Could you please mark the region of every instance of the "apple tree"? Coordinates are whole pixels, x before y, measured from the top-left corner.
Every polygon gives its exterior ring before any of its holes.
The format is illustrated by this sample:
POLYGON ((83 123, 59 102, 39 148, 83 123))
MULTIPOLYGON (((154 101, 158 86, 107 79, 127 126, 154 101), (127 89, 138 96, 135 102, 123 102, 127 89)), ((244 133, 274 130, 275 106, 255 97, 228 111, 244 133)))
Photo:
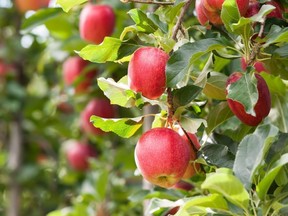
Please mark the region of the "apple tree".
MULTIPOLYGON (((50 208, 44 209, 48 216, 109 215, 282 215, 288 214, 287 204, 288 122, 287 80, 288 76, 287 45, 288 39, 287 16, 288 3, 284 0, 231 0, 215 1, 211 0, 181 1, 134 0, 86 1, 58 0, 34 13, 18 14, 22 23, 15 27, 10 19, 4 26, 12 26, 23 44, 17 46, 12 42, 8 50, 23 56, 6 58, 5 69, 11 71, 3 80, 5 92, 2 97, 12 108, 5 109, 8 127, 7 136, 13 132, 13 125, 21 129, 23 142, 39 142, 49 156, 49 149, 53 149, 47 168, 54 176, 46 175, 45 183, 54 178, 57 194, 47 192, 46 200, 55 196, 50 208), (44 25, 47 36, 34 32, 44 25), (30 38, 33 42, 28 45, 23 43, 30 38), (20 79, 19 74, 25 75, 26 79, 20 79), (11 66, 9 61, 18 63, 11 66), (63 196, 70 193, 66 200, 63 196)), ((30 168, 25 163, 23 176, 30 180, 46 170, 30 168)), ((9 43, 11 39, 8 31, 3 35, 9 43)), ((12 13, 16 8, 10 7, 5 13, 12 13)), ((10 148, 2 157, 9 157, 10 148)), ((14 136, 9 136, 12 146, 14 136)), ((6 173, 12 181, 13 174, 6 173)))

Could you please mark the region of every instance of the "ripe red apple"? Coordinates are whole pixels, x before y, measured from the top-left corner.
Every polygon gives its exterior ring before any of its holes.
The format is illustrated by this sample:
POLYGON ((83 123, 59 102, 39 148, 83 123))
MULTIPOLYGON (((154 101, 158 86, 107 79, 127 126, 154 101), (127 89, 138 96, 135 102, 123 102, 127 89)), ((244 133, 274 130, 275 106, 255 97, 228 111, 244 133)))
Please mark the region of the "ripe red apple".
POLYGON ((167 128, 155 128, 150 130, 149 130, 142 135, 137 143, 135 150, 135 158, 136 164, 143 177, 148 181, 154 184, 164 188, 169 188, 176 184, 176 183, 180 181, 184 174, 188 165, 190 157, 190 149, 185 141, 178 133, 171 129, 167 128))
POLYGON ((82 93, 86 91, 92 85, 93 79, 97 74, 97 70, 95 69, 87 71, 87 67, 89 64, 89 62, 84 60, 78 56, 73 56, 75 57, 70 57, 64 62, 63 67, 63 77, 65 85, 70 86, 74 84, 76 85, 75 88, 75 92, 78 93, 82 93))
MULTIPOLYGON (((257 80, 258 98, 258 100, 254 108, 254 110, 256 114, 256 116, 252 116, 251 114, 246 114, 244 106, 240 103, 238 102, 228 98, 227 101, 230 108, 233 113, 245 124, 252 126, 256 126, 269 114, 271 107, 271 99, 269 90, 267 85, 265 81, 259 74, 255 73, 255 76, 257 80)), ((242 76, 243 74, 239 72, 234 72, 234 73, 230 75, 227 81, 226 88, 226 94, 228 91, 229 85, 233 83, 238 81, 242 76)))
MULTIPOLYGON (((256 61, 254 64, 255 71, 261 73, 259 72, 264 72, 269 73, 269 72, 265 66, 263 62, 256 61)), ((248 66, 244 57, 242 57, 241 60, 241 66, 242 70, 244 70, 245 71, 247 67, 248 66)))
POLYGON ((71 144, 67 150, 66 154, 69 165, 75 170, 80 171, 85 171, 89 169, 89 158, 97 157, 95 156, 97 155, 95 150, 90 145, 79 142, 74 142, 76 143, 71 144))
POLYGON ((207 17, 204 12, 203 5, 203 1, 201 0, 196 0, 195 7, 197 18, 198 20, 201 25, 205 26, 209 21, 207 17))
POLYGON ((32 10, 37 10, 44 7, 48 7, 50 0, 15 0, 15 3, 17 8, 19 12, 24 13, 27 11, 32 10))
MULTIPOLYGON (((203 4, 203 10, 206 16, 210 22, 211 23, 215 25, 222 25, 223 23, 221 17, 220 18, 221 14, 222 6, 224 2, 224 0, 202 0, 203 4)), ((244 16, 248 8, 249 4, 249 0, 236 0, 237 5, 241 16, 244 16)))
POLYGON ((115 15, 112 7, 108 5, 99 5, 87 4, 83 9, 81 12, 80 16, 80 20, 79 27, 81 37, 85 40, 96 44, 100 44, 104 39, 106 36, 110 36, 113 33, 115 25, 115 15))
POLYGON ((90 101, 82 112, 80 118, 80 125, 83 131, 89 134, 100 135, 104 134, 104 133, 101 129, 94 127, 94 125, 90 122, 90 118, 93 114, 94 115, 105 118, 111 118, 115 117, 116 113, 115 106, 111 105, 109 100, 104 98, 98 98, 90 101))
POLYGON ((265 4, 274 6, 276 8, 266 16, 269 18, 272 18, 283 19, 283 15, 284 9, 281 4, 277 2, 272 0, 273 1, 266 2, 265 4))
POLYGON ((131 89, 137 92, 141 92, 143 96, 144 96, 150 99, 156 99, 160 97, 164 92, 166 88, 166 76, 165 72, 166 64, 169 58, 169 55, 160 49, 153 47, 143 47, 136 50, 133 55, 129 63, 128 68, 128 84, 131 89))

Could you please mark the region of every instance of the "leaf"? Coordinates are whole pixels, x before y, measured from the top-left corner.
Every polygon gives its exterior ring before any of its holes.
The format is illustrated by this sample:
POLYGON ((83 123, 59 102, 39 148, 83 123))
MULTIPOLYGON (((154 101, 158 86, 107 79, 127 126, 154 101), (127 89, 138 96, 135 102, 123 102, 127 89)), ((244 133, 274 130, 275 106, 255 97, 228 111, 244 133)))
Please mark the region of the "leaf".
POLYGON ((225 74, 215 72, 211 72, 213 73, 210 73, 210 77, 208 78, 204 89, 203 88, 203 93, 207 96, 214 99, 219 100, 226 100, 226 95, 225 90, 226 92, 226 86, 227 76, 223 75, 225 74))
POLYGON ((209 163, 215 166, 220 167, 233 168, 234 161, 235 157, 229 150, 229 149, 226 145, 216 144, 206 144, 201 148, 201 152, 205 155, 205 160, 209 163))
POLYGON ((161 29, 162 32, 166 34, 168 33, 168 25, 167 23, 163 23, 160 19, 158 15, 154 13, 148 13, 147 17, 160 29, 161 29))
POLYGON ((222 3, 221 18, 224 24, 226 29, 231 32, 233 32, 233 29, 232 31, 231 26, 233 23, 237 23, 240 17, 240 15, 236 1, 237 0, 225 0, 223 4, 222 3))
POLYGON ((258 100, 258 95, 257 82, 255 76, 251 77, 251 75, 247 73, 245 73, 240 79, 235 82, 228 85, 227 88, 227 93, 228 91, 227 98, 228 98, 234 101, 241 103, 244 107, 247 114, 251 114, 252 116, 256 116, 254 109, 255 106, 258 100))
POLYGON ((209 190, 211 194, 212 193, 217 193, 222 195, 223 196, 232 203, 236 205, 241 208, 247 212, 247 209, 249 205, 249 195, 248 193, 239 179, 235 177, 229 169, 225 168, 219 168, 221 169, 217 169, 215 173, 208 174, 204 182, 202 183, 201 188, 204 189, 209 190))
POLYGON ((206 129, 207 134, 210 134, 215 128, 228 119, 234 115, 228 105, 227 102, 222 102, 214 106, 214 107, 208 114, 207 119, 207 123, 208 127, 206 129))
POLYGON ((60 5, 65 12, 67 12, 72 8, 75 6, 76 6, 88 1, 89 0, 57 0, 56 3, 60 5))
POLYGON ((125 76, 118 82, 116 82, 111 78, 106 79, 102 77, 97 79, 99 88, 103 91, 106 97, 110 99, 111 103, 112 104, 116 104, 123 107, 131 107, 135 106, 135 100, 136 96, 132 90, 130 90, 127 84, 127 76, 125 76))
POLYGON ((175 215, 175 216, 190 215, 194 214, 197 212, 202 211, 200 212, 204 211, 203 213, 210 213, 208 212, 212 210, 208 210, 209 209, 213 209, 218 210, 216 209, 223 210, 228 210, 228 206, 226 201, 221 195, 217 194, 210 194, 207 196, 198 196, 191 198, 187 201, 181 207, 175 215), (207 210, 205 211, 205 209, 207 209, 207 210))
POLYGON ((274 163, 273 164, 271 169, 267 171, 265 176, 262 179, 258 185, 256 185, 256 191, 258 195, 261 200, 264 200, 267 193, 272 183, 275 179, 278 173, 279 173, 283 166, 287 164, 288 162, 288 153, 282 155, 281 158, 274 163))
POLYGON ((103 118, 96 116, 92 115, 90 119, 90 122, 92 122, 94 126, 106 132, 113 132, 117 134, 119 136, 124 138, 128 138, 135 134, 140 127, 142 126, 144 117, 128 118, 115 119, 111 119, 103 118))
POLYGON ((32 29, 40 25, 44 24, 51 19, 52 19, 63 13, 63 11, 59 8, 45 8, 47 9, 43 9, 39 10, 31 16, 28 18, 23 20, 23 22, 21 26, 21 33, 25 34, 31 30, 32 29))
POLYGON ((104 41, 100 44, 98 45, 88 45, 81 50, 78 54, 85 60, 88 60, 92 62, 99 63, 104 63, 107 61, 114 61, 117 59, 118 55, 118 51, 121 45, 121 40, 116 38, 110 37, 105 37, 104 41))
POLYGON ((131 10, 128 13, 134 22, 135 22, 137 30, 141 32, 151 33, 155 32, 158 28, 151 19, 149 19, 145 13, 139 9, 135 8, 131 10))
POLYGON ((273 124, 278 127, 281 132, 283 132, 288 133, 288 105, 286 101, 287 95, 283 96, 282 96, 275 94, 272 97, 274 104, 274 109, 271 111, 269 111, 273 114, 274 111, 277 114, 273 120, 273 124))
POLYGON ((193 42, 194 43, 187 43, 182 46, 176 51, 172 54, 168 61, 166 68, 167 87, 175 87, 179 81, 180 82, 189 72, 189 70, 192 65, 195 61, 199 60, 200 57, 214 50, 221 49, 222 49, 227 46, 223 44, 223 43, 216 39, 210 39, 205 39, 193 42))
POLYGON ((235 160, 233 168, 235 174, 241 181, 247 189, 250 189, 252 184, 255 177, 256 172, 262 164, 263 161, 272 143, 278 134, 278 130, 275 126, 271 125, 261 125, 256 129, 254 133, 246 136, 244 138, 240 143, 237 151, 235 160))
POLYGON ((286 86, 282 79, 278 76, 275 76, 271 74, 265 73, 260 73, 260 74, 264 79, 266 83, 268 86, 269 90, 271 94, 276 94, 281 96, 285 96, 286 92, 286 86))
POLYGON ((284 43, 287 42, 288 34, 288 27, 284 28, 282 28, 276 25, 273 25, 270 30, 269 32, 264 39, 266 39, 267 40, 265 44, 263 44, 264 49, 272 44, 280 43, 284 43))
POLYGON ((207 123, 205 119, 191 118, 184 117, 182 116, 180 120, 181 126, 188 132, 195 134, 200 126, 203 124, 206 128, 207 127, 207 123))
POLYGON ((174 107, 184 106, 188 104, 192 101, 198 96, 202 89, 202 88, 199 87, 194 85, 187 85, 179 89, 177 89, 172 92, 173 96, 173 104, 176 106, 174 107))

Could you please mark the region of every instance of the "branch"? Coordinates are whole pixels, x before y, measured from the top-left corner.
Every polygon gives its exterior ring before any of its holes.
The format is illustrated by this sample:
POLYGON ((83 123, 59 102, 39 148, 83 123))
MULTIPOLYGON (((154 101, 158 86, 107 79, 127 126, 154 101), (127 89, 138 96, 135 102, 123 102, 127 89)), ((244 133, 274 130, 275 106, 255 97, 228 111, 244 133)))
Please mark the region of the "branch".
POLYGON ((185 4, 182 9, 176 24, 173 31, 172 38, 172 39, 176 41, 177 39, 177 34, 180 29, 181 29, 181 25, 183 21, 184 16, 189 7, 192 2, 192 0, 187 0, 185 4))
POLYGON ((121 0, 121 2, 126 3, 135 3, 150 4, 154 4, 167 6, 168 5, 174 5, 174 2, 160 2, 156 0, 121 0))

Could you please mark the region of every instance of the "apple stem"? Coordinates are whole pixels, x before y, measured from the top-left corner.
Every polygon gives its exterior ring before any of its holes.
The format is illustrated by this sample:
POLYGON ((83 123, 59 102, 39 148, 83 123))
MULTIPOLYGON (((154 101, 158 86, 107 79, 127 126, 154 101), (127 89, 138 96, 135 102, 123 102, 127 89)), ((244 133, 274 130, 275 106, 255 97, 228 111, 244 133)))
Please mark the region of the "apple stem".
POLYGON ((137 3, 146 4, 150 4, 165 5, 174 5, 174 2, 164 2, 149 0, 121 0, 121 2, 126 3, 137 3))

